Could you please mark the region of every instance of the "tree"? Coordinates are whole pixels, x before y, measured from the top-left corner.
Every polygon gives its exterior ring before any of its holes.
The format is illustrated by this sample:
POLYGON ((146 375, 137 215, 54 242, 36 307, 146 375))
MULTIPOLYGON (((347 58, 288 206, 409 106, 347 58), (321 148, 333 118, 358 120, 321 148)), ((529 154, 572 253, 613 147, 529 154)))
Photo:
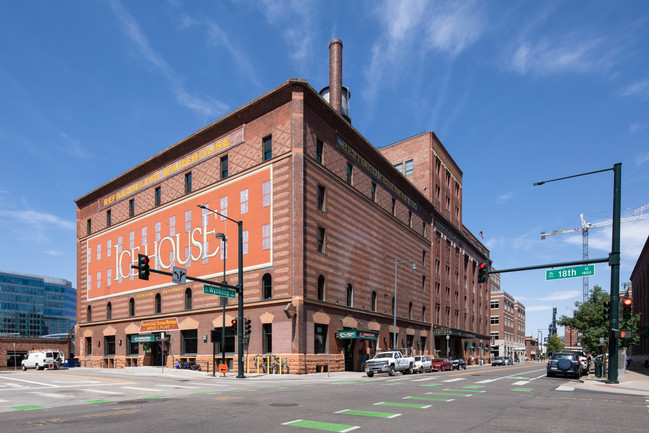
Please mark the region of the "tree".
MULTIPOLYGON (((601 287, 596 285, 591 292, 587 300, 583 302, 577 301, 573 313, 573 317, 562 316, 558 321, 559 325, 571 327, 578 330, 582 334, 581 345, 590 353, 599 353, 602 348, 600 342, 600 338, 604 338, 604 345, 608 346, 610 322, 604 320, 603 314, 604 308, 604 302, 610 302, 610 294, 603 291, 601 287)), ((637 327, 639 320, 639 314, 636 314, 627 322, 620 321, 620 329, 627 329, 633 332, 634 338, 626 340, 619 340, 619 346, 627 346, 639 343, 639 336, 637 332, 637 327)))
POLYGON ((557 334, 552 334, 548 339, 547 347, 547 351, 548 355, 552 354, 553 352, 563 350, 565 347, 564 343, 560 339, 557 334))

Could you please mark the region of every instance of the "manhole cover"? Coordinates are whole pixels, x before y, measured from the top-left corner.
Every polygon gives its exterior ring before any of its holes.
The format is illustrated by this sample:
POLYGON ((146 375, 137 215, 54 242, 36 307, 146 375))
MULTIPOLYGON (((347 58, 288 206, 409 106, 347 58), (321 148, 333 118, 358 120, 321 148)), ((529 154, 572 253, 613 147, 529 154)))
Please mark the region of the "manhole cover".
POLYGON ((299 405, 296 403, 273 403, 268 406, 275 407, 295 407, 299 405))
POLYGON ((147 400, 141 399, 143 400, 130 400, 117 402, 117 404, 143 404, 148 402, 148 400, 147 400))

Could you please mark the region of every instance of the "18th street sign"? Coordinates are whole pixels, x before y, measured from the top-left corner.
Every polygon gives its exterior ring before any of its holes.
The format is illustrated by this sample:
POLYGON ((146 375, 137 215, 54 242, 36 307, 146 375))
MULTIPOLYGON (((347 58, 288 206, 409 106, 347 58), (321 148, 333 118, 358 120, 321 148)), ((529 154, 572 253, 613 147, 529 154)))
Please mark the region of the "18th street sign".
POLYGON ((585 265, 583 266, 579 266, 567 268, 551 270, 546 270, 546 280, 551 280, 568 278, 593 276, 595 274, 594 265, 585 265))
POLYGON ((216 286, 204 285, 204 293, 224 297, 235 299, 236 297, 236 291, 231 289, 218 287, 216 286))

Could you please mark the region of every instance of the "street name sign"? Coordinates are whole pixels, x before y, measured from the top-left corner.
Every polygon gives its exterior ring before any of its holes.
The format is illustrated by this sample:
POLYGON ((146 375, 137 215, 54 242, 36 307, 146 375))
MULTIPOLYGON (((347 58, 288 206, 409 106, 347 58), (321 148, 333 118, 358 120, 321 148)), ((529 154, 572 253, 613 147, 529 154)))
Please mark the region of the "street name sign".
POLYGON ((235 299, 236 297, 236 291, 232 289, 218 287, 216 286, 204 285, 204 293, 207 294, 215 295, 223 297, 235 299))
POLYGON ((585 265, 581 266, 567 268, 548 270, 546 272, 546 280, 551 280, 569 278, 594 276, 595 272, 594 265, 585 265))

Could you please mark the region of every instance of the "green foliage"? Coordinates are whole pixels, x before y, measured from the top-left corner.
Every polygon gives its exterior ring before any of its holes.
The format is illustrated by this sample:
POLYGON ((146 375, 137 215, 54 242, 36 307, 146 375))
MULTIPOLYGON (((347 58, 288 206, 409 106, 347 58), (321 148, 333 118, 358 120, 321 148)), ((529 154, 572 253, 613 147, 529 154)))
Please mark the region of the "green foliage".
MULTIPOLYGON (((604 306, 604 302, 610 301, 610 294, 603 291, 600 286, 594 286, 588 299, 584 302, 576 301, 573 317, 562 316, 558 321, 558 325, 569 326, 580 331, 581 337, 581 343, 587 352, 595 354, 601 352, 600 338, 603 337, 605 345, 608 346, 609 334, 608 336, 609 322, 604 320, 603 316, 604 306)), ((627 329, 632 331, 635 336, 631 339, 625 340, 619 339, 619 346, 627 346, 639 343, 638 326, 640 314, 634 314, 631 320, 627 321, 620 321, 620 329, 627 329)))
POLYGON ((547 349, 548 354, 550 354, 556 351, 559 351, 564 349, 565 347, 564 343, 560 339, 557 334, 553 334, 548 338, 547 349))

